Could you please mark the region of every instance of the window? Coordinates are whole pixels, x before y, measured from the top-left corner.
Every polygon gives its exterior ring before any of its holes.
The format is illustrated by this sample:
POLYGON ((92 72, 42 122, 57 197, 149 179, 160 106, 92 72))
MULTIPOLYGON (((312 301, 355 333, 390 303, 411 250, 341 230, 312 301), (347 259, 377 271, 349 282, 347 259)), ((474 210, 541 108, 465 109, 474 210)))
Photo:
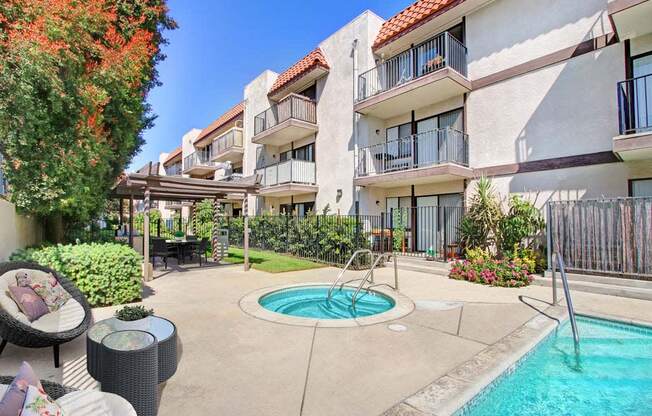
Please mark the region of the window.
POLYGON ((652 177, 647 179, 640 179, 630 180, 630 197, 652 197, 652 177))
POLYGON ((314 143, 310 144, 293 150, 293 155, 294 159, 308 161, 314 161, 314 143))
POLYGON ((279 214, 287 214, 300 216, 304 216, 308 213, 314 211, 314 202, 304 202, 306 203, 286 204, 281 204, 279 207, 279 214))
POLYGON ((316 83, 314 84, 300 92, 299 91, 299 95, 302 95, 311 99, 314 100, 316 99, 316 83))
POLYGON ((237 167, 233 167, 232 169, 232 173, 236 173, 241 174, 243 173, 243 167, 241 166, 237 167))

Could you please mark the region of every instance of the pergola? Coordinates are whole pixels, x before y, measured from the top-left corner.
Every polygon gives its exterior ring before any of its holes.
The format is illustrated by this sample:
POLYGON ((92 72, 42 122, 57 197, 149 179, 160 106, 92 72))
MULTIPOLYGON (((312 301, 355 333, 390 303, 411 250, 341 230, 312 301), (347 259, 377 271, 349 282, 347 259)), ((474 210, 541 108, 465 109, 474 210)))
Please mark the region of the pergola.
POLYGON ((244 218, 244 271, 249 270, 249 239, 248 216, 248 196, 258 194, 261 179, 260 175, 255 175, 233 181, 222 181, 158 175, 158 169, 150 165, 134 173, 125 173, 121 175, 114 187, 112 196, 121 200, 130 199, 130 219, 132 223, 129 230, 130 244, 133 244, 133 200, 144 200, 143 251, 144 262, 143 267, 143 274, 146 281, 151 279, 149 259, 150 226, 149 221, 149 214, 152 200, 171 201, 200 201, 208 199, 213 201, 214 211, 213 218, 214 222, 212 239, 213 257, 217 262, 217 241, 218 233, 216 225, 218 220, 218 204, 226 200, 242 199, 242 214, 244 218))

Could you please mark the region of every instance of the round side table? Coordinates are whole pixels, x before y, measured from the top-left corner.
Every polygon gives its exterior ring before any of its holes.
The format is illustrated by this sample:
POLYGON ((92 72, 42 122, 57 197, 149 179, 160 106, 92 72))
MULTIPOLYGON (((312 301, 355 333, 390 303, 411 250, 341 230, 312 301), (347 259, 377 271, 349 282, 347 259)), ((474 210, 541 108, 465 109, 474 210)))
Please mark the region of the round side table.
POLYGON ((103 364, 100 353, 100 345, 104 337, 109 334, 117 331, 132 330, 138 330, 148 332, 156 337, 158 344, 158 350, 159 383, 166 381, 177 371, 177 333, 175 325, 170 321, 164 318, 156 316, 152 316, 136 321, 122 321, 114 317, 100 321, 93 325, 87 332, 87 369, 90 375, 98 381, 101 376, 103 364))
POLYGON ((102 369, 100 380, 102 387, 102 391, 113 393, 121 396, 131 403, 139 416, 156 416, 157 412, 158 392, 158 344, 156 338, 148 332, 136 330, 127 330, 114 332, 104 337, 101 343, 102 369))

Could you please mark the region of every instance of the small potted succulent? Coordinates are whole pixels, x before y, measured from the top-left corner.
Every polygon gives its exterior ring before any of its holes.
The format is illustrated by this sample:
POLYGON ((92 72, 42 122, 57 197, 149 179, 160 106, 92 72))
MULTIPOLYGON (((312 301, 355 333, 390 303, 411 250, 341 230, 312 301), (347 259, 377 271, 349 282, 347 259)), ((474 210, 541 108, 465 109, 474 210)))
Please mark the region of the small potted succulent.
POLYGON ((149 326, 149 316, 153 315, 154 313, 153 309, 147 309, 141 305, 135 306, 125 306, 121 309, 115 312, 115 316, 118 320, 123 321, 123 326, 129 327, 131 329, 147 329, 149 326))
POLYGON ((185 235, 182 231, 176 231, 174 234, 174 236, 175 240, 180 241, 182 241, 184 239, 185 235))

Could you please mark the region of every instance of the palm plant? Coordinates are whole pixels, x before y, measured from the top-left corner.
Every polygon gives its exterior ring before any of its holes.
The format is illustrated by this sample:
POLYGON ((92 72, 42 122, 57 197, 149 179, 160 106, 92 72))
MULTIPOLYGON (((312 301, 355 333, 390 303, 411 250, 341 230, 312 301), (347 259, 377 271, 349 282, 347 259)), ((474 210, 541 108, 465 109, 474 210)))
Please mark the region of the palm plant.
POLYGON ((472 197, 470 202, 469 209, 459 229, 462 242, 468 248, 479 248, 486 249, 492 247, 498 234, 498 228, 503 215, 499 202, 495 195, 495 192, 490 180, 483 176, 477 183, 475 193, 472 197))

